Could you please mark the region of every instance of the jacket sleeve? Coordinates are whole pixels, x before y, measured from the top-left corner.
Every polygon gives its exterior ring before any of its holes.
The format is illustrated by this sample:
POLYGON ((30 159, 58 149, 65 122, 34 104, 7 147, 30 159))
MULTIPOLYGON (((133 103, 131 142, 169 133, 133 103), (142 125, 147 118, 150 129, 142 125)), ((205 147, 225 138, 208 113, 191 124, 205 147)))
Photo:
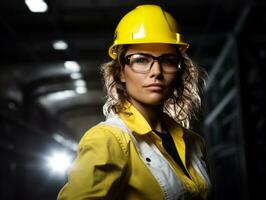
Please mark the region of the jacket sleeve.
POLYGON ((121 190, 121 186, 120 185, 124 175, 128 158, 128 153, 125 147, 125 141, 123 141, 117 132, 110 131, 107 127, 96 126, 96 127, 87 132, 81 140, 79 145, 77 157, 72 166, 69 172, 68 181, 58 194, 58 200, 81 200, 106 199, 110 200, 115 198, 121 190))

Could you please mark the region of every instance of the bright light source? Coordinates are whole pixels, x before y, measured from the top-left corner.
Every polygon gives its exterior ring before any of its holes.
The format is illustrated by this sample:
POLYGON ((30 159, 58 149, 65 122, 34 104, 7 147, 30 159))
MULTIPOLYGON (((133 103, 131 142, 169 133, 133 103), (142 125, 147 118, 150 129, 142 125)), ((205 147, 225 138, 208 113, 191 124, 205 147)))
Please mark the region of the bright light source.
POLYGON ((75 61, 65 61, 64 64, 65 68, 66 68, 72 71, 72 72, 76 72, 80 71, 80 65, 75 61))
POLYGON ((86 82, 83 80, 77 80, 73 83, 78 87, 83 86, 86 86, 86 82))
POLYGON ((81 73, 73 72, 75 73, 71 73, 70 76, 72 79, 81 79, 82 78, 82 74, 81 73))
POLYGON ((48 94, 45 96, 41 98, 41 104, 42 102, 45 106, 46 104, 46 102, 53 102, 60 101, 72 98, 76 95, 74 91, 72 90, 65 90, 63 91, 54 92, 49 94, 48 94))
POLYGON ((58 142, 64 145, 74 151, 78 151, 77 150, 78 143, 72 140, 64 138, 64 137, 59 134, 55 133, 54 135, 53 133, 53 138, 58 142))
POLYGON ((53 48, 56 50, 66 50, 68 48, 68 44, 64 41, 62 40, 58 40, 54 42, 53 43, 53 48))
POLYGON ((66 173, 66 172, 70 166, 72 161, 72 157, 68 154, 65 152, 54 152, 48 159, 48 166, 52 171, 53 172, 60 174, 62 174, 66 173))
POLYGON ((85 94, 87 92, 86 83, 84 80, 76 80, 74 84, 75 84, 76 88, 75 91, 79 94, 85 94))
POLYGON ((87 92, 87 88, 85 87, 84 87, 78 86, 80 87, 76 87, 76 89, 75 89, 78 94, 85 94, 87 92))
POLYGON ((47 6, 46 2, 45 2, 42 0, 25 0, 25 3, 31 12, 46 12, 48 10, 48 6, 47 6))

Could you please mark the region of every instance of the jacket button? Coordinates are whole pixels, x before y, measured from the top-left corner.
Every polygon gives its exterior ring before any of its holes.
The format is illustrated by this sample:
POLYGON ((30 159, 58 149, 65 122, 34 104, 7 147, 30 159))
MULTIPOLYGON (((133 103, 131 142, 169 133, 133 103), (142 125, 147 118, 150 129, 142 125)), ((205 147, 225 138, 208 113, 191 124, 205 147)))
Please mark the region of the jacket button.
POLYGON ((151 160, 148 156, 146 159, 147 162, 151 162, 151 160))

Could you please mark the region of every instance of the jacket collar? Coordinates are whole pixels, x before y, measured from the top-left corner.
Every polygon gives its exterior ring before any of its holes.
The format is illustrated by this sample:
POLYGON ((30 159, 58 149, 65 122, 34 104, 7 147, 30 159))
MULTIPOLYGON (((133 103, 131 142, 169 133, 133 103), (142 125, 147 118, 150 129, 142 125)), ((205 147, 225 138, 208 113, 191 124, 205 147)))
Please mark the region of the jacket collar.
MULTIPOLYGON (((152 132, 152 129, 147 121, 144 117, 131 103, 127 102, 125 105, 125 111, 118 114, 120 118, 124 121, 129 128, 130 129, 134 132, 140 135, 144 135, 148 133, 152 132)), ((168 129, 171 134, 175 134, 176 136, 181 137, 183 136, 183 132, 181 126, 177 123, 171 118, 166 114, 164 116, 164 120, 168 129)))
POLYGON ((127 102, 125 105, 125 110, 117 115, 119 115, 119 116, 133 132, 143 135, 148 133, 152 131, 152 129, 146 120, 143 116, 131 103, 127 102))

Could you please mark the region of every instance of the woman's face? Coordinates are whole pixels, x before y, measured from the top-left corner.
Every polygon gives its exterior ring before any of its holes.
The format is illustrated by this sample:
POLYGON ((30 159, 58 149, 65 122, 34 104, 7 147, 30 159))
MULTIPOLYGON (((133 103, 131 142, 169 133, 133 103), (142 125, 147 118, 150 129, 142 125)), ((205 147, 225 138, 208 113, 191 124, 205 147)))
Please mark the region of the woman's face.
MULTIPOLYGON (((176 79, 176 72, 172 73, 164 73, 161 66, 157 60, 152 65, 149 71, 142 73, 136 72, 129 64, 125 64, 124 70, 121 73, 121 82, 125 83, 126 89, 132 103, 140 103, 150 105, 162 105, 169 96, 173 90, 173 86, 176 79)), ((177 51, 176 46, 168 44, 135 44, 130 46, 126 52, 125 57, 129 55, 138 53, 151 55, 155 57, 161 56, 166 54, 177 55, 177 51)))

